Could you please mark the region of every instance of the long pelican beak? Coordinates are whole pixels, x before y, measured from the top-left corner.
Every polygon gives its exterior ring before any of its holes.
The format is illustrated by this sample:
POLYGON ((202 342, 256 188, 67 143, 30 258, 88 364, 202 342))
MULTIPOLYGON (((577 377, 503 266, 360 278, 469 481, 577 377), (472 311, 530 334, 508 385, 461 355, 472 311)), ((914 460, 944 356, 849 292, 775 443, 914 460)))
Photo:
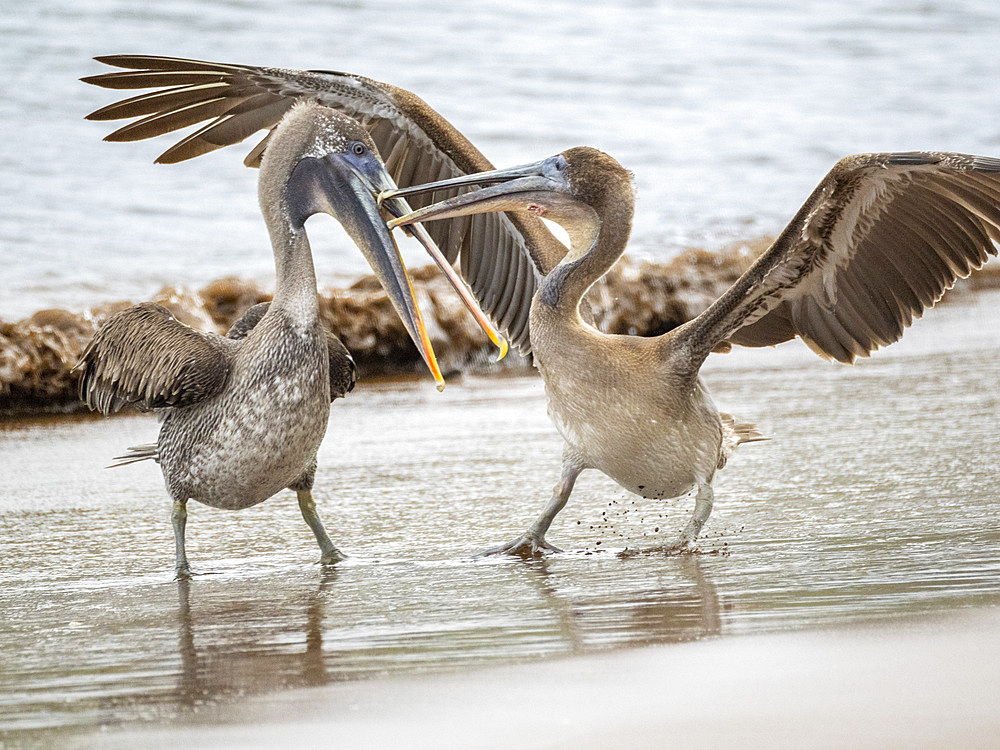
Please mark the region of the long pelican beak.
POLYGON ((385 191, 379 195, 379 203, 405 196, 429 191, 474 185, 491 185, 477 190, 461 193, 454 197, 417 210, 389 222, 389 228, 409 225, 422 220, 442 219, 470 214, 523 209, 526 203, 530 203, 532 195, 543 196, 552 194, 553 189, 558 187, 555 172, 557 155, 535 163, 510 168, 473 174, 398 190, 385 191))
MULTIPOLYGON (((434 241, 422 226, 417 225, 408 228, 407 233, 415 236, 441 270, 473 317, 492 342, 499 350, 497 361, 503 360, 508 351, 508 344, 483 312, 466 283, 457 273, 441 252, 434 241)), ((356 173, 359 178, 366 183, 373 196, 389 193, 398 189, 381 162, 369 161, 368 170, 362 173, 356 173)), ((393 198, 384 205, 380 199, 376 204, 395 218, 410 213, 412 209, 403 198, 393 198)))
POLYGON ((287 200, 293 223, 299 229, 308 217, 319 212, 330 214, 340 222, 366 258, 435 379, 439 391, 444 389, 444 380, 439 367, 408 276, 397 247, 380 214, 375 197, 380 185, 373 185, 369 176, 362 174, 341 154, 334 153, 321 157, 308 157, 297 163, 287 183, 287 200))
MULTIPOLYGON (((422 245, 444 274, 478 324, 499 350, 497 362, 503 359, 508 351, 508 344, 482 311, 465 281, 458 275, 427 232, 421 225, 415 224, 406 228, 422 245)), ((378 205, 396 219, 402 216, 412 213, 412 209, 402 197, 389 197, 383 202, 381 196, 397 189, 387 174, 385 175, 390 185, 377 191, 379 198, 378 205)))

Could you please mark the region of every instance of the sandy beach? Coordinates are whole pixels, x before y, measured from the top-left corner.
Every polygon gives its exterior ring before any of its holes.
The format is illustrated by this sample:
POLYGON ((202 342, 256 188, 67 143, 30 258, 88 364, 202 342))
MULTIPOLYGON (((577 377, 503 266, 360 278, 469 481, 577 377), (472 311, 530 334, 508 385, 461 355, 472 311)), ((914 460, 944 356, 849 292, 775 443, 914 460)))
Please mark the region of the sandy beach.
POLYGON ((717 479, 717 503, 697 553, 667 559, 654 550, 687 521, 691 500, 647 501, 631 496, 597 473, 586 473, 549 537, 568 552, 537 563, 473 558, 476 552, 518 533, 543 503, 558 471, 559 439, 545 414, 543 389, 536 377, 456 377, 441 395, 426 380, 363 385, 335 407, 319 459, 317 500, 331 536, 352 558, 330 570, 317 566, 318 552, 289 492, 238 514, 192 506, 187 549, 198 578, 185 586, 173 582, 169 504, 156 465, 102 469, 122 447, 154 439, 153 416, 10 419, 0 427, 0 523, 5 563, 0 572, 0 721, 4 746, 281 746, 325 736, 365 747, 603 747, 655 745, 667 736, 697 747, 729 740, 745 746, 942 746, 987 746, 997 723, 996 645, 1000 631, 1000 509, 995 469, 999 455, 1000 293, 959 296, 932 311, 894 347, 850 368, 825 363, 799 344, 712 357, 704 374, 720 406, 758 424, 773 440, 743 447, 717 479))

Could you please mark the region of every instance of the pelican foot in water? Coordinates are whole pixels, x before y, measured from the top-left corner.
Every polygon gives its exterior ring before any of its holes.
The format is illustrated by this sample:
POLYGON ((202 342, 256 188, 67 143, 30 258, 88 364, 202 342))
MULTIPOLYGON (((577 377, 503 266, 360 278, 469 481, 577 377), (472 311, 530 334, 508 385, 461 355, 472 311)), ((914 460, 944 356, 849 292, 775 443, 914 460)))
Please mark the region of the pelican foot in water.
POLYGON ((544 511, 524 534, 511 542, 482 552, 477 556, 508 555, 517 556, 526 559, 537 559, 548 553, 560 553, 564 551, 546 542, 544 537, 556 515, 564 508, 578 476, 585 467, 585 463, 574 450, 568 447, 564 450, 561 479, 554 489, 552 498, 544 511))
POLYGON ((687 538, 684 536, 680 536, 673 542, 661 548, 665 555, 670 556, 676 555, 691 551, 693 549, 692 544, 694 540, 687 538))
POLYGON ((320 562, 321 565, 332 565, 341 562, 349 557, 334 547, 331 549, 323 551, 323 552, 320 562))
POLYGON ((669 556, 692 551, 694 542, 698 537, 713 508, 714 500, 714 491, 710 484, 705 483, 698 486, 696 496, 696 504, 691 519, 675 540, 663 548, 663 552, 669 556))
POLYGON ((628 547, 616 553, 616 557, 620 559, 627 559, 641 556, 645 557, 661 555, 667 557, 704 554, 693 545, 693 541, 679 536, 674 542, 665 545, 646 548, 632 548, 628 547))
POLYGON ((320 563, 324 565, 334 564, 346 559, 347 555, 338 550, 328 536, 320 519, 310 490, 296 490, 300 509, 304 519, 312 530, 320 547, 322 554, 320 563))
POLYGON ((186 556, 185 543, 185 530, 187 517, 186 500, 180 500, 174 499, 171 518, 175 539, 176 556, 175 561, 175 580, 180 581, 190 580, 193 576, 186 556))
POLYGON ((564 551, 546 542, 543 536, 539 536, 529 532, 508 543, 479 553, 478 557, 501 555, 517 556, 526 559, 532 559, 541 557, 548 553, 559 553, 564 551))

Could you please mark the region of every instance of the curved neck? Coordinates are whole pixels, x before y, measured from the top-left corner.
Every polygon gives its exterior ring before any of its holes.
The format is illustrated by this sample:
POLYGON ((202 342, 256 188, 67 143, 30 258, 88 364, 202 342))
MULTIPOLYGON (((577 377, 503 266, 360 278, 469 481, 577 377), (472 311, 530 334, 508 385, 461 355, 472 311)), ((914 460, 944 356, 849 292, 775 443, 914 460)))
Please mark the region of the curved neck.
POLYGON ((304 322, 310 322, 318 317, 318 304, 316 279, 310 245, 304 228, 294 229, 286 216, 268 220, 268 227, 271 238, 276 270, 276 284, 272 307, 284 310, 292 314, 295 319, 304 322))
POLYGON ((623 200, 612 209, 593 214, 593 220, 587 231, 581 231, 581 227, 566 227, 571 239, 570 251, 545 279, 537 295, 538 301, 566 315, 576 315, 582 298, 595 282, 604 276, 623 254, 630 234, 633 211, 632 202, 623 200))

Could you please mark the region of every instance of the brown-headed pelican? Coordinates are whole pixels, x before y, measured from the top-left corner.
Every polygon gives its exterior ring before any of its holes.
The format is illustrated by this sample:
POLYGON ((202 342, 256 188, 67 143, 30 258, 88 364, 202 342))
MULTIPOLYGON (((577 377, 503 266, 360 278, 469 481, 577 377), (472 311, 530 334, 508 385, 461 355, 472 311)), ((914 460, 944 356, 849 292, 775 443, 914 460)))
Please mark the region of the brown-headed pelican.
POLYGON ((708 354, 732 345, 765 346, 799 337, 821 356, 849 363, 893 342, 958 279, 986 262, 1000 239, 1000 159, 945 153, 858 154, 839 161, 772 245, 712 306, 693 320, 661 336, 645 338, 604 334, 581 319, 579 308, 582 296, 621 257, 630 234, 635 199, 629 173, 608 155, 590 148, 575 148, 536 163, 389 192, 384 198, 475 184, 488 186, 457 196, 390 222, 391 226, 487 212, 525 210, 563 225, 572 241, 569 253, 547 276, 530 305, 530 333, 535 362, 545 382, 549 413, 565 441, 562 478, 549 505, 523 536, 494 551, 530 555, 554 549, 544 538, 553 519, 566 503, 581 470, 596 467, 630 491, 649 498, 674 497, 696 492, 694 515, 669 550, 680 550, 695 540, 713 507, 713 475, 739 443, 760 438, 754 428, 718 411, 698 373, 708 354))
POLYGON ((272 242, 276 268, 276 287, 272 303, 251 308, 225 336, 201 333, 179 323, 164 308, 151 304, 137 305, 113 316, 98 332, 82 357, 80 392, 87 404, 108 414, 129 403, 161 411, 162 423, 156 445, 138 446, 119 459, 124 463, 152 458, 160 464, 173 505, 177 576, 190 576, 184 541, 187 500, 193 499, 210 506, 235 510, 261 503, 285 487, 296 491, 301 512, 317 538, 325 564, 343 558, 324 530, 311 494, 316 468, 316 454, 326 430, 331 400, 344 395, 354 384, 354 365, 344 346, 320 324, 315 273, 304 222, 315 213, 328 213, 339 220, 368 260, 437 381, 443 383, 410 283, 397 249, 376 207, 375 194, 394 187, 367 131, 350 118, 313 102, 304 102, 290 110, 273 133, 259 173, 259 200, 272 242))

